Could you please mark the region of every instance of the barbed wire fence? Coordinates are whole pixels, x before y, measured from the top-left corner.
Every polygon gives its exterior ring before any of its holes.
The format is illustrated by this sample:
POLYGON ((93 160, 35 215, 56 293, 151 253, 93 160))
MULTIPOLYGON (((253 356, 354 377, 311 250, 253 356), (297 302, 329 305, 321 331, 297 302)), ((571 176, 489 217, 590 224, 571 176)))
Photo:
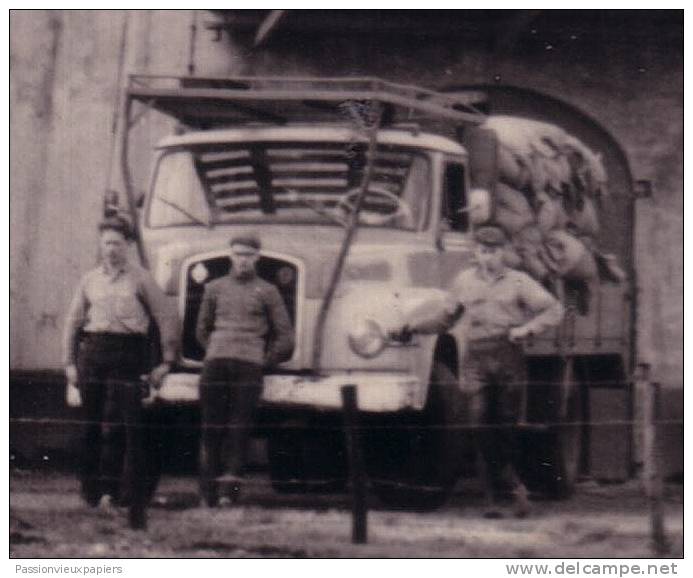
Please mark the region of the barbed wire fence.
MULTIPOLYGON (((277 423, 261 424, 260 429, 266 433, 274 430, 289 431, 334 432, 343 433, 348 463, 348 478, 341 477, 312 479, 282 480, 285 485, 297 484, 308 491, 341 484, 350 496, 352 520, 352 543, 361 544, 368 542, 368 494, 375 484, 402 490, 411 490, 424 493, 440 491, 437 486, 381 478, 368 474, 363 454, 363 433, 381 430, 450 430, 474 432, 486 430, 517 428, 517 423, 433 424, 364 424, 360 418, 357 384, 346 384, 341 388, 342 416, 341 423, 327 424, 277 423)), ((661 556, 670 550, 665 524, 661 454, 661 436, 659 431, 662 426, 683 425, 683 419, 662 419, 661 384, 651 380, 649 366, 642 365, 637 368, 632 380, 612 380, 590 381, 589 386, 633 388, 643 397, 641 407, 635 411, 632 419, 542 421, 541 425, 547 428, 588 427, 592 428, 622 426, 632 428, 631 439, 634 452, 642 458, 642 486, 648 506, 649 533, 653 552, 661 556)), ((10 417, 11 426, 83 426, 97 423, 103 426, 122 426, 123 422, 91 421, 81 418, 53 417, 25 417, 10 417)), ((186 423, 141 423, 136 426, 144 430, 189 430, 197 433, 203 428, 229 430, 240 426, 233 424, 218 425, 210 424, 202 425, 193 421, 186 423)), ((249 479, 242 483, 265 491, 276 486, 273 480, 249 479)), ((556 385, 556 382, 535 381, 525 385, 530 386, 556 385)), ((110 384, 133 386, 131 381, 109 380, 110 384)), ((573 381, 567 385, 584 386, 585 382, 573 381)), ((143 407, 157 406, 155 401, 143 407)), ((534 424, 518 424, 530 427, 534 424)))

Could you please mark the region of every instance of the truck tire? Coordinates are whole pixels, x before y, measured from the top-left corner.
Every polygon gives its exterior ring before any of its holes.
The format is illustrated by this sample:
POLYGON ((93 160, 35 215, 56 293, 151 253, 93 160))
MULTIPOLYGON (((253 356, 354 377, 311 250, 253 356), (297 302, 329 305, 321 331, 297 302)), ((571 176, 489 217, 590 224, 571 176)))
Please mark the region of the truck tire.
POLYGON ((367 434, 366 457, 373 491, 385 505, 396 508, 429 511, 440 507, 448 498, 460 473, 465 440, 463 430, 453 427, 460 423, 460 403, 457 378, 447 365, 440 361, 435 361, 432 368, 428 400, 424 411, 420 414, 412 414, 408 416, 393 415, 387 424, 380 424, 367 434))
POLYGON ((340 428, 335 419, 333 424, 316 423, 312 424, 296 421, 285 422, 278 424, 269 431, 267 448, 270 478, 273 489, 280 493, 303 493, 307 492, 326 493, 342 491, 346 484, 346 461, 344 443, 340 428))
POLYGON ((302 434, 295 428, 294 422, 284 422, 275 426, 268 434, 267 443, 267 448, 270 478, 273 489, 278 492, 283 493, 301 492, 305 491, 305 486, 301 480, 303 475, 302 469, 302 434))
MULTIPOLYGON (((523 454, 523 477, 531 491, 541 493, 552 499, 565 499, 573 494, 580 472, 582 452, 582 426, 584 419, 580 386, 574 383, 564 389, 558 384, 551 384, 548 391, 544 391, 544 400, 549 400, 549 412, 545 418, 546 427, 534 429, 531 427, 521 435, 521 443, 523 454), (562 413, 560 407, 566 408, 562 413), (566 401, 561 400, 565 395, 566 401)), ((541 390, 541 387, 531 387, 535 390, 541 390)), ((572 371, 569 380, 572 382, 572 371)))

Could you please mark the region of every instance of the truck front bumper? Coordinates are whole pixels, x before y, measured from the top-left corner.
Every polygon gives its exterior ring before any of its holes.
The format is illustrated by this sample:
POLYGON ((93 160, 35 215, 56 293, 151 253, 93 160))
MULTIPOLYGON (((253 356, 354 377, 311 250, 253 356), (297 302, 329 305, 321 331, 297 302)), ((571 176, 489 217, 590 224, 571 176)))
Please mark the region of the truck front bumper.
MULTIPOLYGON (((369 372, 343 372, 318 377, 278 374, 265 376, 261 400, 262 406, 277 407, 305 407, 326 410, 334 410, 342 408, 341 395, 341 387, 348 384, 356 384, 359 410, 370 412, 390 412, 404 410, 419 410, 423 409, 427 392, 425 387, 417 376, 407 373, 369 372)), ((172 403, 195 402, 199 401, 199 375, 190 373, 176 373, 167 375, 158 393, 159 400, 172 403)))

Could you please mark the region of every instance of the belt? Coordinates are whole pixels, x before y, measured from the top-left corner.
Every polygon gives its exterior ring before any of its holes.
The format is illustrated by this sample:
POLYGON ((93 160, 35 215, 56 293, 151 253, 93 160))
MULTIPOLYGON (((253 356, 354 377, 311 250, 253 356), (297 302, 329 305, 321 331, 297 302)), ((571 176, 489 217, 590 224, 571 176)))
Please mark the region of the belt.
POLYGON ((83 339, 88 341, 119 342, 124 342, 141 341, 146 340, 147 335, 139 333, 125 333, 103 332, 83 332, 83 339))
POLYGON ((506 335, 501 336, 488 337, 471 340, 468 343, 468 350, 473 351, 486 351, 504 347, 502 348, 513 347, 519 347, 509 341, 506 335))

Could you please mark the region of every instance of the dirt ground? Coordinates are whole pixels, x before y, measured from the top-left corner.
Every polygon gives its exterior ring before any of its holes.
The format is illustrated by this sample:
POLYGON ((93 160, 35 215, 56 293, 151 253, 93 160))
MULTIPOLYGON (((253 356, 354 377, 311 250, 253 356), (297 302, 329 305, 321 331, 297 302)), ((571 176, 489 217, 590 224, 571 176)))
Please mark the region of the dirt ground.
MULTIPOLYGON (((352 545, 348 495, 279 495, 270 490, 263 475, 254 476, 239 505, 209 509, 198 503, 195 480, 190 477, 163 478, 149 514, 149 529, 138 533, 127 528, 123 511, 113 508, 88 509, 79 499, 75 478, 65 474, 13 471, 10 482, 10 557, 15 558, 140 558, 337 557, 606 557, 655 557, 650 542, 648 508, 637 482, 603 485, 590 481, 581 483, 573 499, 562 502, 533 500, 533 511, 529 519, 483 519, 481 498, 470 480, 462 483, 448 505, 432 514, 385 510, 373 496, 368 519, 368 544, 352 545)), ((683 486, 674 484, 665 486, 665 525, 670 545, 669 556, 682 557, 683 530, 683 486)))

